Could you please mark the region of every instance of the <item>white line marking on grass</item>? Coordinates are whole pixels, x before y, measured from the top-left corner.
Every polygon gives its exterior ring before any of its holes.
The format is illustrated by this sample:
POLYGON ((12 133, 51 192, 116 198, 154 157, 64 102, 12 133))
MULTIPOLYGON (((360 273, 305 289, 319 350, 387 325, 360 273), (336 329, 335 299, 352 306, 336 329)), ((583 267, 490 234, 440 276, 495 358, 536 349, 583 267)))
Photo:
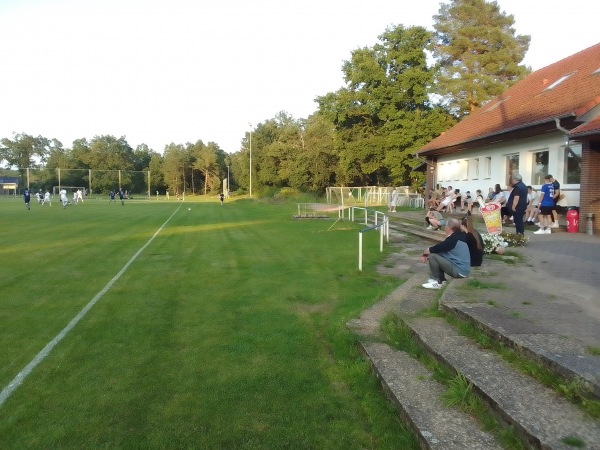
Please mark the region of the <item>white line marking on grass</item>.
POLYGON ((104 288, 93 297, 90 301, 68 324, 57 336, 45 346, 28 365, 18 373, 15 377, 0 393, 0 409, 10 395, 21 385, 26 378, 48 355, 53 349, 75 326, 103 296, 125 272, 128 268, 154 239, 179 210, 183 204, 182 202, 175 211, 160 227, 154 234, 130 259, 116 275, 106 284, 104 288))

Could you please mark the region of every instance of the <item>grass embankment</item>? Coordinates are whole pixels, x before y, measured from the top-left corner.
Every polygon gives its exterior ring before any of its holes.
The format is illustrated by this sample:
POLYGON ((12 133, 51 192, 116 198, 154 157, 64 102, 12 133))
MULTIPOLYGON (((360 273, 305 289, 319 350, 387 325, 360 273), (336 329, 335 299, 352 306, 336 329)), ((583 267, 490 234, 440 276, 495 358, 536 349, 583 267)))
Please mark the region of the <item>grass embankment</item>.
MULTIPOLYGON (((345 224, 344 230, 327 232, 331 221, 291 221, 296 206, 240 201, 220 206, 215 202, 185 203, 148 246, 88 313, 0 408, 0 448, 417 448, 414 438, 405 431, 355 345, 355 338, 344 326, 348 320, 392 290, 398 282, 375 274, 373 268, 380 257, 377 232, 365 235, 364 272, 357 271, 357 231, 363 226, 345 224)), ((2 199, 1 270, 0 339, 4 343, 0 358, 0 385, 2 389, 94 296, 100 292, 180 205, 176 202, 142 201, 108 205, 107 200, 94 200, 64 209, 57 204, 24 210, 22 201, 2 199)))

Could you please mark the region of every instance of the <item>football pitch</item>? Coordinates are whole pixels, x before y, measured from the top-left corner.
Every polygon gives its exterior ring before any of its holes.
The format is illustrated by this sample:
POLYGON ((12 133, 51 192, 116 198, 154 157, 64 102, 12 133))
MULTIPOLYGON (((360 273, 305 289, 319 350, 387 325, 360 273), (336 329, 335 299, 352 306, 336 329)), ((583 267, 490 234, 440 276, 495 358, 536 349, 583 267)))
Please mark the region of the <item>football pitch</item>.
POLYGON ((242 200, 231 202, 136 200, 110 205, 106 199, 93 199, 65 209, 57 202, 42 206, 34 202, 28 212, 20 198, 0 198, 0 344, 0 448, 416 448, 415 440, 398 421, 398 414, 385 398, 345 323, 394 289, 399 281, 375 274, 374 267, 383 256, 378 250, 378 233, 365 233, 363 272, 357 271, 357 234, 363 225, 345 223, 343 228, 327 232, 333 221, 292 219, 296 205, 242 200))

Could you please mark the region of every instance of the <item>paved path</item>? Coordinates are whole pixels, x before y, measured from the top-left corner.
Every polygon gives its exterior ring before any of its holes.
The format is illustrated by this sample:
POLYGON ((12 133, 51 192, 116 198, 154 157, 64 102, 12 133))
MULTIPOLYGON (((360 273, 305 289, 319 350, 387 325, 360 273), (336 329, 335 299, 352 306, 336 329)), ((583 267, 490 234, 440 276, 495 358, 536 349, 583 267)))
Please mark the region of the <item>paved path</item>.
MULTIPOLYGON (((558 334, 579 339, 588 345, 600 348, 600 236, 580 233, 568 233, 561 231, 548 235, 536 235, 532 232, 537 228, 531 228, 526 231, 529 241, 525 247, 513 247, 509 249, 525 255, 525 262, 513 265, 506 265, 501 268, 506 289, 491 294, 495 303, 547 329, 553 329, 558 334)), ((401 216, 422 219, 424 212, 401 212, 401 216)), ((422 268, 423 272, 426 279, 426 269, 422 268)), ((515 229, 508 228, 509 233, 515 229)), ((483 270, 486 265, 484 260, 483 270)))

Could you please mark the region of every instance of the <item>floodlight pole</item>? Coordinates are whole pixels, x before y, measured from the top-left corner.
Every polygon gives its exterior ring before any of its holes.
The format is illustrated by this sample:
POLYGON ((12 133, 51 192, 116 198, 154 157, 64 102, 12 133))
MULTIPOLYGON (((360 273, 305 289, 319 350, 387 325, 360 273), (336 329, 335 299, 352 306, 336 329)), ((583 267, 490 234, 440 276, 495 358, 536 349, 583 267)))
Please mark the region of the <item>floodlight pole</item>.
POLYGON ((250 136, 249 147, 249 195, 251 199, 252 197, 252 125, 253 124, 249 123, 250 131, 249 138, 250 136))
POLYGON ((230 188, 230 178, 229 165, 227 165, 227 191, 226 195, 228 199, 229 196, 230 188))

